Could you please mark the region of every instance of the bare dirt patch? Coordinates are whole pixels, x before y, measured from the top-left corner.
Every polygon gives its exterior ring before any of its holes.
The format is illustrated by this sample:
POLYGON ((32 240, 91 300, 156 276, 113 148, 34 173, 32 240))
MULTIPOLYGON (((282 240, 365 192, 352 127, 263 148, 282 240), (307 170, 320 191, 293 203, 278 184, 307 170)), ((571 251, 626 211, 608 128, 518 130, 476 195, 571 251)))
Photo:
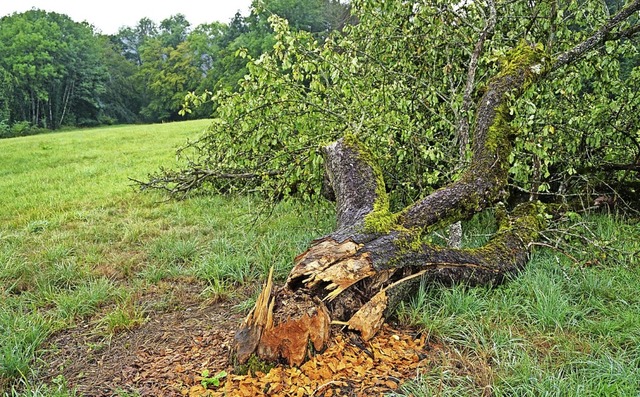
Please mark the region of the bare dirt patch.
POLYGON ((43 371, 43 378, 50 380, 60 375, 64 376, 69 386, 76 389, 79 395, 100 397, 113 396, 279 396, 377 396, 396 389, 404 382, 432 369, 442 357, 449 355, 442 346, 429 343, 423 335, 411 329, 386 325, 374 339, 364 344, 356 335, 342 333, 339 327, 333 327, 332 342, 328 349, 312 358, 300 367, 278 366, 265 373, 255 370, 246 375, 233 374, 229 356, 234 334, 244 316, 233 310, 236 302, 206 303, 194 292, 180 295, 182 305, 169 311, 152 314, 147 322, 139 328, 107 338, 95 332, 95 324, 88 323, 60 333, 51 338, 48 353, 42 358, 47 367, 43 371), (217 387, 203 382, 203 373, 213 376, 221 371, 229 372, 217 387))
POLYGON ((244 317, 233 309, 234 302, 226 302, 208 305, 200 301, 196 293, 182 293, 181 304, 167 312, 153 313, 145 324, 134 330, 107 337, 96 332, 95 325, 89 322, 53 336, 49 343, 49 352, 42 358, 47 366, 43 374, 48 380, 62 374, 70 386, 85 396, 115 396, 127 393, 152 396, 167 396, 180 395, 185 383, 194 382, 193 377, 205 370, 216 371, 228 367, 229 348, 236 328, 244 317))

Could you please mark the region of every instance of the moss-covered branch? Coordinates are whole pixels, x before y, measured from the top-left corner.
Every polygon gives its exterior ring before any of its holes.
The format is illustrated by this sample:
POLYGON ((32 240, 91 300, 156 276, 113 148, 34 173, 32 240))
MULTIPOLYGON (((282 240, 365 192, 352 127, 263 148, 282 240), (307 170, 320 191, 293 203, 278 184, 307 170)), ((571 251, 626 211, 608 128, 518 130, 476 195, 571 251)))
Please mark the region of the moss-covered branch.
POLYGON ((509 125, 511 119, 508 109, 512 99, 529 86, 545 69, 545 61, 544 54, 539 46, 532 46, 523 42, 508 55, 500 73, 492 79, 478 104, 476 115, 476 122, 473 133, 472 158, 470 165, 457 181, 438 190, 405 210, 400 220, 401 225, 407 228, 437 228, 446 226, 456 221, 467 218, 496 202, 502 197, 507 178, 509 156, 512 149, 511 144, 515 132, 509 125))

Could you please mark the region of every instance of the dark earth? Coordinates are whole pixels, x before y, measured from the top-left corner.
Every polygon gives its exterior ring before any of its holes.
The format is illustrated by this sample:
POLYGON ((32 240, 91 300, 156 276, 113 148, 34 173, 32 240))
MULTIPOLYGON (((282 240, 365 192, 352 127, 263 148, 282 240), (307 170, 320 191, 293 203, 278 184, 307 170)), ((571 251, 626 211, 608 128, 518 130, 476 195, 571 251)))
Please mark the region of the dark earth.
MULTIPOLYGON (((43 381, 55 382, 62 375, 68 386, 83 396, 258 396, 376 396, 398 390, 402 384, 419 376, 446 370, 468 375, 467 379, 472 379, 480 395, 490 395, 491 371, 489 361, 476 357, 468 357, 465 353, 431 340, 418 330, 394 325, 386 325, 373 340, 363 343, 357 335, 343 333, 340 327, 334 326, 332 330, 333 343, 324 352, 313 357, 300 367, 277 366, 266 373, 255 370, 247 375, 234 374, 229 357, 235 331, 244 319, 244 314, 237 309, 238 300, 215 302, 206 301, 200 296, 201 286, 188 286, 181 283, 173 285, 172 303, 160 310, 150 311, 144 324, 134 329, 108 336, 96 329, 95 322, 88 320, 72 329, 61 331, 49 339, 47 352, 42 358, 43 381), (222 371, 229 373, 218 387, 210 384, 203 385, 203 373, 212 376, 222 371)), ((157 298, 152 294, 144 297, 145 303, 157 298)))

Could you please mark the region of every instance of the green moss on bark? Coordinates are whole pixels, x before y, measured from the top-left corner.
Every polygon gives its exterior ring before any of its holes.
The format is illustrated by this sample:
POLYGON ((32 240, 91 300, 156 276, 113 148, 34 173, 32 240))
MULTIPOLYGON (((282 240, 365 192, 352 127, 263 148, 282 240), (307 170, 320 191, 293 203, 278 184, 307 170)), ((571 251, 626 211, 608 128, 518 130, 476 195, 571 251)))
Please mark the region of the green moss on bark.
POLYGON ((529 75, 525 87, 532 82, 536 75, 539 75, 546 71, 550 58, 546 56, 543 45, 539 43, 532 45, 522 39, 518 45, 508 52, 502 62, 500 71, 496 78, 500 78, 504 76, 512 74, 524 67, 528 68, 527 72, 529 75))
POLYGON ((483 247, 472 249, 471 252, 478 257, 485 258, 485 261, 493 260, 505 264, 512 264, 512 257, 516 254, 515 249, 519 252, 526 250, 529 243, 537 240, 540 232, 545 226, 546 222, 545 215, 546 214, 544 205, 539 203, 526 203, 520 205, 514 210, 510 216, 498 213, 499 228, 492 240, 483 247))
POLYGON ((359 159, 369 166, 374 176, 375 190, 375 199, 373 205, 373 210, 365 216, 364 223, 365 233, 387 233, 398 228, 398 222, 399 214, 390 212, 390 203, 386 188, 382 171, 373 153, 352 134, 345 134, 344 139, 345 146, 356 152, 359 159))

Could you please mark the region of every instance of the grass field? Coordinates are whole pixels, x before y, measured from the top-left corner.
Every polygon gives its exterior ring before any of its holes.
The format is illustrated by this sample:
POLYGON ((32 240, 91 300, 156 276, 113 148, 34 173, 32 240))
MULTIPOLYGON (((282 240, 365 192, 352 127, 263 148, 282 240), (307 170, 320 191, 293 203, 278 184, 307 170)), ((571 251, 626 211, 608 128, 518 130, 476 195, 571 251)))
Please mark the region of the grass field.
MULTIPOLYGON (((443 365, 421 374, 420 381, 408 386, 406 392, 415 396, 473 396, 480 395, 505 396, 640 396, 640 278, 640 227, 615 218, 599 215, 584 218, 582 234, 592 238, 591 242, 604 246, 603 250, 574 242, 573 259, 548 249, 536 250, 525 272, 516 278, 494 289, 457 287, 449 288, 426 288, 401 310, 400 317, 425 329, 438 340, 455 347, 453 356, 443 358, 443 365)), ((488 222, 475 219, 470 228, 483 234, 488 222)))
MULTIPOLYGON (((153 286, 160 293, 153 305, 170 304, 171 289, 161 287, 168 280, 199 285, 203 300, 225 298, 241 286, 260 280, 272 264, 282 278, 291 266, 291 260, 312 239, 332 229, 332 211, 326 204, 304 205, 284 202, 275 208, 272 218, 255 220, 259 199, 248 197, 197 197, 182 201, 169 201, 157 193, 138 193, 127 178, 141 178, 161 165, 171 165, 175 148, 207 126, 206 120, 159 125, 114 127, 0 140, 0 393, 9 396, 68 396, 76 394, 64 387, 64 378, 47 385, 34 382, 43 343, 54 331, 76 327, 81 322, 106 335, 135 327, 146 321, 153 308, 139 302, 140 295, 153 286)), ((426 286, 399 310, 399 319, 423 328, 435 342, 447 347, 432 367, 423 369, 398 395, 422 396, 640 396, 640 227, 637 222, 613 216, 593 215, 582 217, 566 239, 572 258, 550 249, 537 249, 525 273, 495 289, 481 288, 426 286)), ((494 228, 492 216, 480 216, 465 224, 466 245, 477 245, 485 241, 494 228)))
POLYGON ((42 342, 54 331, 75 326, 79 319, 90 319, 97 332, 110 333, 144 322, 147 307, 132 307, 133 298, 149 287, 170 279, 203 284, 203 298, 216 298, 233 293, 231 286, 259 280, 273 263, 283 276, 293 256, 300 252, 308 241, 331 227, 331 216, 327 206, 304 208, 285 203, 277 207, 273 217, 255 222, 258 201, 251 198, 200 197, 180 202, 170 201, 156 193, 138 193, 128 178, 142 178, 162 165, 171 165, 176 147, 197 136, 208 125, 207 120, 157 125, 114 127, 0 140, 0 393, 17 394, 11 390, 16 381, 28 390, 40 390, 37 395, 51 395, 58 387, 30 384, 42 342))

